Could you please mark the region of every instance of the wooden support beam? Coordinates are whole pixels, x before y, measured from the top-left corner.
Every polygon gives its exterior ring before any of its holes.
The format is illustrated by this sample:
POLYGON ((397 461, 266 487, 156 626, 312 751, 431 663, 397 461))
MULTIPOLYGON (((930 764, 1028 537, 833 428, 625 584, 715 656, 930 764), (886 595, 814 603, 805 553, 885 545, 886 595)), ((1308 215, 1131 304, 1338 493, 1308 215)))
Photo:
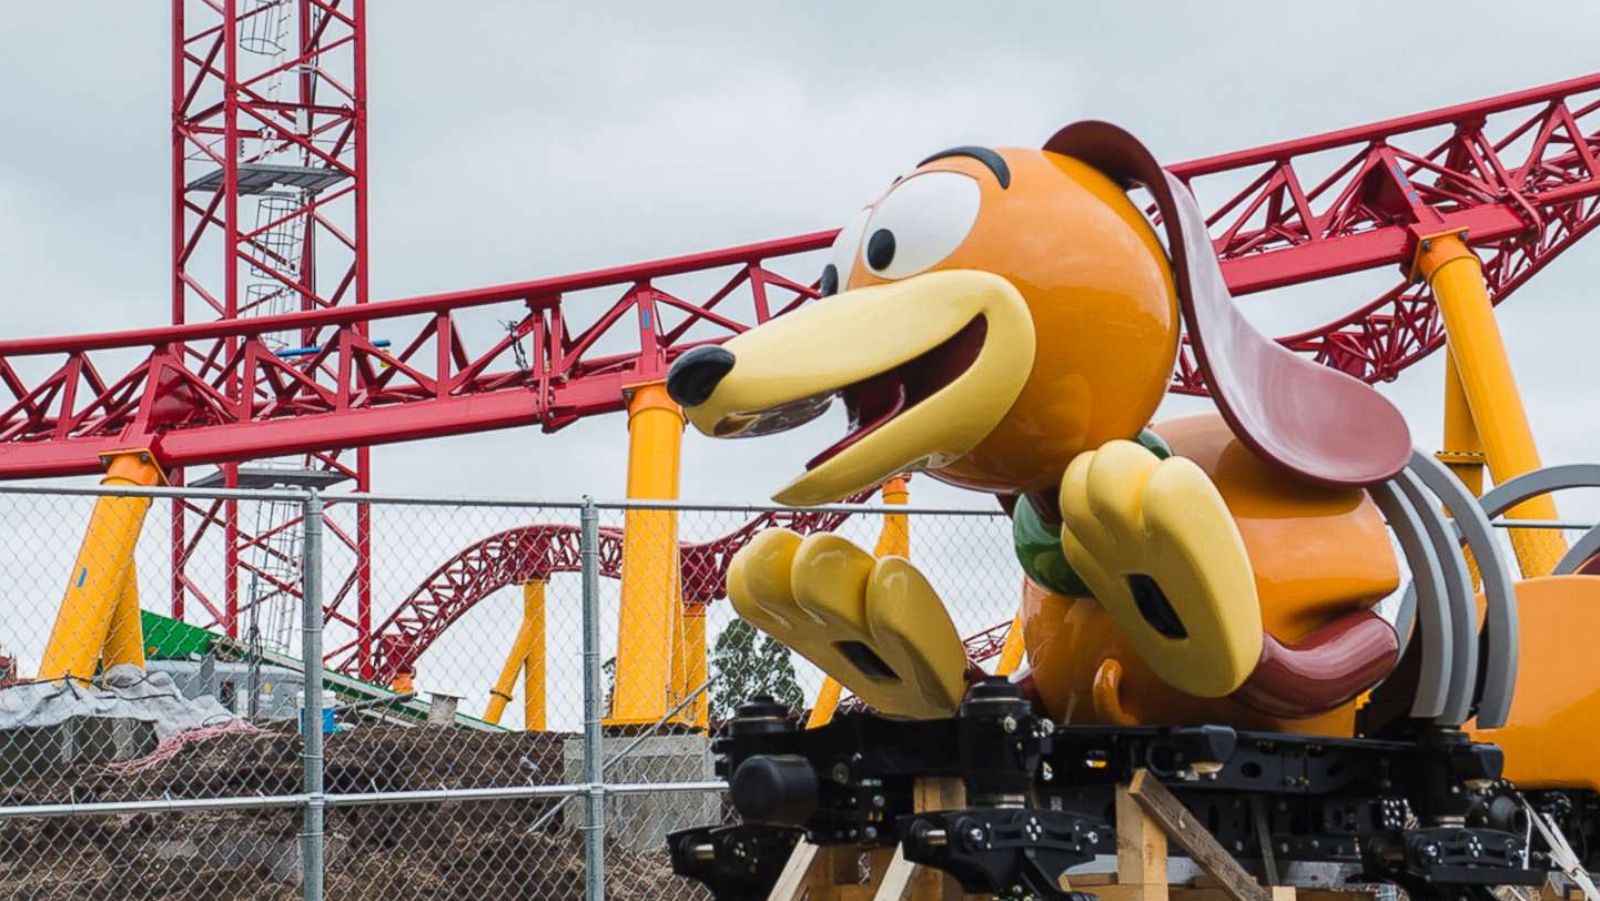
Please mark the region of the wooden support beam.
MULTIPOLYGON (((1161 830, 1184 850, 1232 901, 1275 901, 1280 894, 1269 890, 1257 882, 1159 781, 1142 768, 1136 771, 1125 792, 1144 814, 1159 824, 1161 830)), ((1123 810, 1118 803, 1119 869, 1123 842, 1123 810)), ((1164 872, 1165 857, 1163 853, 1162 864, 1164 872)))
POLYGON ((802 838, 795 846, 785 866, 768 897, 769 901, 799 901, 808 888, 808 874, 820 848, 802 838))
POLYGON ((882 871, 873 875, 879 879, 877 888, 872 901, 906 901, 911 892, 913 880, 919 870, 918 866, 905 858, 902 846, 897 846, 892 857, 882 871))
POLYGON ((1116 893, 1121 901, 1168 901, 1167 838, 1159 823, 1149 816, 1132 796, 1128 786, 1116 787, 1115 802, 1117 856, 1117 884, 1125 888, 1116 893))
MULTIPOLYGON (((803 840, 795 846, 767 901, 939 901, 955 901, 978 897, 965 895, 956 879, 935 868, 923 867, 905 859, 902 848, 896 846, 891 857, 886 848, 867 853, 868 878, 864 884, 861 879, 862 850, 852 846, 820 848, 803 840)), ((961 779, 953 777, 917 779, 913 787, 915 811, 953 810, 965 807, 965 789, 961 779)))

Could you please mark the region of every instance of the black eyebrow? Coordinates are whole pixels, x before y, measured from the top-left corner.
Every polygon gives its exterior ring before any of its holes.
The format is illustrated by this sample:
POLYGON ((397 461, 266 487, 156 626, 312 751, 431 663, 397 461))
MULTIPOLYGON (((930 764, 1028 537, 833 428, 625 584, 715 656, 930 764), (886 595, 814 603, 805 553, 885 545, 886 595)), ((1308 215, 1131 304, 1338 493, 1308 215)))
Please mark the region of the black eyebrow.
POLYGON ((1009 188, 1010 179, 1009 167, 1001 156, 991 149, 975 146, 960 146, 936 153, 920 161, 917 165, 921 166, 937 160, 955 157, 965 157, 974 159, 982 163, 992 172, 1003 189, 1009 188))

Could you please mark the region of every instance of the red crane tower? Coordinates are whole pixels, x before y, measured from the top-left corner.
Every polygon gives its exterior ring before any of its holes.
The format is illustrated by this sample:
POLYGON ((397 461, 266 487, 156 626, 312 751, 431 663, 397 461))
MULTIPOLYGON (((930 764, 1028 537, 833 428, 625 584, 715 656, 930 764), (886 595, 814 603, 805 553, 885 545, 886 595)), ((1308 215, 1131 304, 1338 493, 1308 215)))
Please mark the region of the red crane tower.
MULTIPOLYGON (((217 3, 172 0, 172 323, 238 323, 279 314, 360 306, 368 300, 364 0, 248 0, 217 3)), ((191 600, 230 635, 238 636, 244 619, 273 633, 291 628, 300 595, 298 568, 299 509, 293 504, 264 502, 242 516, 237 500, 175 503, 172 513, 172 613, 180 619, 191 600), (222 585, 206 584, 189 560, 216 528, 223 532, 222 585)), ((301 448, 295 457, 257 466, 225 461, 193 483, 225 486, 326 485, 351 479, 358 490, 370 488, 369 452, 365 447, 301 448)), ((172 347, 197 373, 218 374, 229 392, 245 391, 250 356, 314 357, 326 330, 309 325, 253 332, 254 341, 233 337, 202 347, 181 341, 172 347)), ((351 511, 330 508, 328 533, 344 545, 349 564, 330 597, 329 617, 344 618, 362 640, 361 657, 367 660, 371 612, 369 514, 364 505, 351 511)))

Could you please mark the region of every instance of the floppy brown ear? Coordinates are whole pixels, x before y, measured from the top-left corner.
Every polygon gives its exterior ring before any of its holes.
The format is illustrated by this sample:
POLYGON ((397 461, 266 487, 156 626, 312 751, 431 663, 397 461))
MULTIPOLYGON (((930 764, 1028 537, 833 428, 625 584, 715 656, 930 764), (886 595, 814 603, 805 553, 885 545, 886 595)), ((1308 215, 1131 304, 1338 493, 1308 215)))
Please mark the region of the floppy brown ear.
POLYGON ((1384 397, 1362 381, 1297 355, 1257 331, 1238 310, 1228 290, 1207 231, 1205 218, 1186 186, 1162 168, 1147 149, 1127 131, 1105 122, 1084 120, 1061 129, 1043 147, 1091 165, 1127 188, 1139 183, 1154 196, 1166 234, 1177 289, 1193 350, 1218 408, 1236 436, 1261 457, 1309 481, 1330 486, 1363 486, 1383 482, 1404 469, 1412 450, 1408 427, 1400 412, 1384 397))

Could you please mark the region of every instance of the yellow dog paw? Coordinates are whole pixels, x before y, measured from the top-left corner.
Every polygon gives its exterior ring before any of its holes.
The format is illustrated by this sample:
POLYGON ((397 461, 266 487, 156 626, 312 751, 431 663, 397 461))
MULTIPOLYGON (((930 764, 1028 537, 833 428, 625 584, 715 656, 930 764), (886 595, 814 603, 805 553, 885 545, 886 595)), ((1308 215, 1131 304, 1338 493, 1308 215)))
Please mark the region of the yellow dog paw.
POLYGON ((1162 459, 1132 441, 1112 441, 1095 451, 1081 454, 1070 463, 1060 487, 1063 554, 1154 672, 1176 688, 1199 697, 1223 697, 1240 686, 1258 663, 1262 649, 1262 622, 1251 566, 1237 526, 1213 483, 1193 461, 1178 457, 1162 459))
POLYGON ((784 528, 763 531, 733 557, 728 570, 728 594, 738 615, 802 655, 884 715, 906 718, 929 718, 954 714, 964 694, 965 647, 942 602, 921 573, 902 557, 876 558, 837 535, 822 533, 805 537, 784 528))

